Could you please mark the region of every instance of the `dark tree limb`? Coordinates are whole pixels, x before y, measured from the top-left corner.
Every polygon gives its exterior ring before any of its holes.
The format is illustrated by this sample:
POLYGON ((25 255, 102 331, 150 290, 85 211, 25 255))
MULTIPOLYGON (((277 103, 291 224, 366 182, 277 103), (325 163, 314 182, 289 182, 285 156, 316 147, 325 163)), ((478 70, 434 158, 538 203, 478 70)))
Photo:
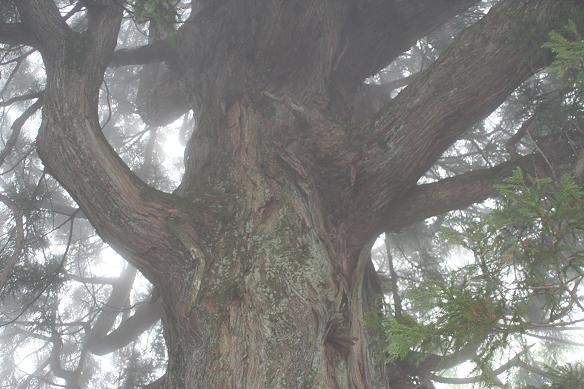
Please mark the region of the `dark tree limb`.
POLYGON ((34 92, 23 94, 24 95, 15 96, 7 100, 1 101, 0 102, 0 107, 5 107, 14 104, 15 102, 28 100, 41 97, 43 92, 41 91, 39 92, 34 92))
POLYGON ((350 96, 359 86, 365 78, 376 73, 416 43, 417 40, 427 35, 438 27, 478 2, 474 0, 427 0, 395 1, 377 0, 366 2, 364 7, 356 12, 352 19, 347 22, 346 33, 347 42, 343 52, 339 56, 338 63, 333 74, 333 79, 336 87, 345 95, 350 96))
POLYGON ((113 289, 107 302, 102 308, 101 312, 95 321, 87 340, 87 347, 90 352, 97 355, 104 355, 112 352, 130 343, 139 335, 149 328, 160 319, 161 315, 160 305, 158 302, 152 303, 142 304, 131 317, 121 323, 115 330, 111 331, 119 314, 124 310, 130 294, 137 272, 133 266, 128 265, 117 280, 113 284, 113 289))
POLYGON ((102 308, 101 312, 95 321, 92 327, 88 342, 90 349, 102 339, 106 336, 113 326, 117 317, 123 309, 129 297, 137 272, 135 267, 128 265, 124 270, 117 281, 114 285, 108 301, 102 308))
POLYGON ((103 337, 94 340, 90 345, 89 351, 94 354, 99 355, 106 355, 125 346, 136 339, 138 336, 147 330, 161 318, 161 308, 159 302, 151 303, 146 303, 140 306, 133 315, 119 325, 114 331, 103 337))
POLYGON ((554 20, 562 14, 562 4, 552 0, 542 0, 526 2, 507 0, 498 4, 479 22, 459 35, 447 51, 426 71, 419 76, 363 131, 372 133, 370 144, 364 152, 357 169, 354 218, 366 213, 364 207, 382 214, 389 212, 390 204, 407 193, 447 148, 457 140, 464 131, 493 111, 520 84, 550 60, 549 53, 540 48, 551 25, 549 20, 554 20), (528 20, 540 27, 528 46, 509 38, 516 33, 517 19, 528 20))
MULTIPOLYGON (((98 111, 98 98, 104 72, 111 59, 113 53, 122 16, 122 9, 116 1, 108 0, 87 3, 88 30, 82 33, 73 32, 65 24, 52 2, 37 2, 30 0, 17 3, 25 25, 39 36, 40 48, 47 74, 46 90, 43 96, 43 120, 36 145, 38 153, 49 172, 72 196, 103 239, 141 269, 144 274, 154 282, 155 268, 159 267, 169 270, 168 263, 161 261, 157 249, 169 254, 165 258, 178 261, 185 256, 185 249, 168 229, 167 223, 171 213, 176 209, 170 196, 152 189, 131 172, 105 139, 100 127, 98 111)), ((176 213, 187 219, 188 211, 176 213)))
POLYGON ((38 48, 46 58, 53 58, 59 52, 59 47, 68 34, 73 33, 61 15, 58 8, 54 2, 48 1, 23 0, 16 3, 24 27, 38 44, 38 48))
POLYGON ((484 201, 495 193, 495 185, 510 175, 514 169, 522 164, 526 166, 535 161, 535 156, 527 156, 518 161, 507 162, 488 169, 480 169, 442 180, 433 183, 420 185, 416 187, 401 200, 396 201, 391 207, 392 211, 388 218, 389 222, 383 226, 387 231, 396 232, 409 225, 446 212, 457 209, 463 209, 475 203, 484 201))
POLYGON ((63 343, 61 335, 55 330, 53 330, 52 339, 53 344, 50 355, 50 360, 49 364, 53 374, 58 377, 64 379, 67 385, 67 388, 76 389, 81 389, 81 386, 79 382, 80 373, 80 369, 70 370, 66 369, 62 367, 61 360, 61 355, 63 347, 63 343))
POLYGON ((23 23, 0 23, 0 43, 12 45, 17 45, 21 44, 29 46, 35 47, 38 43, 31 33, 24 27, 23 23))
POLYGON ((168 40, 163 40, 139 47, 127 49, 120 49, 115 51, 109 66, 116 67, 135 65, 142 65, 159 62, 162 62, 170 58, 172 54, 171 45, 168 40))

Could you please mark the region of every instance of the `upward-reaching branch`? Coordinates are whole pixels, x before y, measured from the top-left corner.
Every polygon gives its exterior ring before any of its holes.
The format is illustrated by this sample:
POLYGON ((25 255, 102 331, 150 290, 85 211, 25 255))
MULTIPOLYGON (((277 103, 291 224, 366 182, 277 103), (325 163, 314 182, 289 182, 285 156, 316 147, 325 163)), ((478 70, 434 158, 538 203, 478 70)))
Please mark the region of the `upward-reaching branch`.
POLYGON ((375 211, 387 211, 390 202, 406 193, 448 147, 459 138, 464 131, 493 111, 519 85, 550 59, 548 54, 541 47, 552 22, 560 18, 568 5, 556 0, 540 0, 526 1, 506 0, 493 8, 486 17, 461 34, 439 60, 413 82, 364 130, 370 133, 370 141, 359 163, 356 198, 355 217, 364 212, 362 204, 375 211), (520 40, 519 31, 523 26, 517 21, 533 26, 529 40, 520 40))
POLYGON ((60 44, 66 39, 66 36, 72 32, 63 18, 62 18, 56 5, 53 1, 24 0, 16 2, 18 10, 23 22, 24 27, 38 44, 40 50, 44 57, 49 58, 53 58, 58 53, 60 44))
POLYGON ((106 140, 101 130, 98 113, 98 98, 104 72, 111 58, 116 42, 123 11, 116 0, 86 1, 88 28, 85 32, 79 33, 70 30, 56 10, 52 1, 25 0, 17 4, 25 25, 39 41, 47 74, 46 88, 43 97, 43 119, 37 142, 38 153, 48 170, 74 198, 103 239, 128 258, 147 276, 152 276, 157 268, 169 269, 169 264, 162 261, 156 251, 160 249, 178 261, 183 252, 181 247, 166 229, 167 217, 173 208, 170 196, 156 191, 137 178, 122 161, 106 140))

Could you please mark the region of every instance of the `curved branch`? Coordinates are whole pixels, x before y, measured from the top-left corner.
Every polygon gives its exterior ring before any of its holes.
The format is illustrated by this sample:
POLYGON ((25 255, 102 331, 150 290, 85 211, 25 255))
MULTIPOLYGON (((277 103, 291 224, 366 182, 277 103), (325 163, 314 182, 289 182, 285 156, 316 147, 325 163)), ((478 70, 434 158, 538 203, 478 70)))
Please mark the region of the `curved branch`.
MULTIPOLYGON (((47 170, 71 195, 102 238, 121 254, 134 263, 152 281, 162 281, 154 275, 169 271, 169 263, 161 259, 161 251, 168 261, 180 261, 186 253, 168 228, 168 217, 177 207, 171 196, 152 189, 131 172, 104 137, 99 121, 98 108, 98 99, 104 73, 113 53, 122 16, 122 10, 114 0, 103 0, 100 5, 88 5, 88 30, 84 33, 69 33, 65 43, 59 43, 56 51, 50 55, 42 55, 47 74, 46 89, 43 98, 43 118, 36 144, 38 153, 47 170)), ((30 0, 23 2, 22 8, 29 13, 27 20, 32 24, 45 16, 27 10, 30 0)), ((187 217, 188 211, 177 213, 187 217)))
POLYGON ((147 330, 153 325, 161 319, 161 305, 157 302, 150 304, 145 304, 139 307, 133 315, 123 322, 113 331, 106 336, 95 340, 89 344, 89 351, 96 355, 105 355, 125 346, 137 338, 141 334, 147 330))
POLYGON ((130 265, 128 265, 124 270, 117 281, 114 285, 108 301, 103 307, 101 312, 93 325, 88 341, 89 347, 93 349, 93 344, 96 343, 108 333, 114 324, 119 313, 124 309, 124 305, 128 300, 137 272, 136 268, 130 265))

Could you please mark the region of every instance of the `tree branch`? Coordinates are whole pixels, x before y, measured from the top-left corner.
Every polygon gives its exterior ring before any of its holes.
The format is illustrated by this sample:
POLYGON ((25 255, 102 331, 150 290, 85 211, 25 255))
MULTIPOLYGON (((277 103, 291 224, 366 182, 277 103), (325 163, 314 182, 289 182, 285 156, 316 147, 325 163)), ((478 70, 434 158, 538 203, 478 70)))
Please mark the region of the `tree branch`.
POLYGON ((35 42, 38 42, 38 48, 43 56, 51 58, 57 54, 59 46, 62 45, 68 34, 72 33, 66 22, 62 17, 56 4, 52 1, 23 0, 15 2, 23 23, 24 28, 29 32, 35 42))
POLYGON ((50 359, 50 367, 52 372, 56 376, 65 380, 68 388, 75 389, 81 389, 79 382, 80 369, 72 370, 68 370, 63 368, 61 364, 61 354, 63 346, 63 342, 61 336, 57 331, 53 329, 52 340, 53 346, 51 350, 50 359))
POLYGON ((376 73, 416 43, 417 40, 427 35, 438 27, 478 2, 477 0, 420 0, 398 1, 375 0, 366 2, 366 6, 357 12, 354 17, 347 22, 346 34, 347 44, 332 75, 335 85, 344 95, 349 96, 358 88, 365 78, 376 73))
POLYGON ((124 305, 128 300, 137 272, 135 267, 128 265, 124 270, 117 281, 114 285, 108 301, 102 308, 101 312, 93 324, 88 341, 89 348, 92 349, 100 340, 106 336, 113 326, 118 315, 124 309, 124 305))
MULTIPOLYGON (((43 55, 47 75, 46 88, 43 98, 43 119, 36 144, 38 153, 47 170, 71 195, 102 238, 121 254, 136 265, 152 282, 162 281, 154 276, 169 272, 169 263, 161 259, 160 252, 165 252, 164 259, 178 263, 185 255, 185 250, 167 227, 170 214, 175 211, 181 218, 188 218, 189 210, 178 211, 172 196, 152 189, 131 172, 104 137, 99 123, 98 99, 104 71, 110 61, 116 42, 123 10, 114 0, 106 0, 99 3, 88 4, 88 30, 83 33, 68 33, 66 43, 61 42, 55 52, 50 55, 43 55)), ((32 0, 26 0, 21 7, 27 14, 27 24, 33 24, 43 18, 32 5, 32 0)))
POLYGON ((384 227, 387 231, 396 232, 409 225, 446 212, 457 209, 463 209, 475 203, 484 201, 495 193, 494 185, 510 175, 515 168, 521 165, 527 166, 535 161, 535 157, 531 155, 520 160, 507 162, 488 169, 480 169, 428 184, 419 185, 401 199, 392 204, 390 217, 387 218, 388 222, 384 227))
POLYGON ((109 66, 116 67, 135 65, 141 65, 165 61, 172 56, 171 43, 167 40, 163 40, 146 45, 134 48, 116 50, 113 55, 109 66))
POLYGON ((14 45, 22 44, 34 47, 37 46, 38 43, 30 33, 24 26, 23 23, 4 23, 0 22, 0 42, 5 44, 14 45))
POLYGON ((358 164, 354 208, 353 214, 355 218, 371 212, 385 214, 389 204, 407 193, 438 158, 467 129, 494 110, 520 84, 550 60, 549 53, 540 48, 550 27, 550 20, 558 19, 562 11, 562 4, 553 0, 522 1, 506 0, 493 7, 485 18, 459 35, 453 44, 429 69, 419 76, 363 131, 371 133, 369 144, 358 164), (517 20, 527 20, 540 28, 528 45, 511 38, 517 33, 517 20))
POLYGON ((141 334, 147 330, 161 318, 161 305, 157 302, 155 303, 141 305, 131 317, 124 321, 113 331, 106 336, 94 339, 89 348, 90 352, 96 355, 105 355, 125 346, 137 338, 141 334))

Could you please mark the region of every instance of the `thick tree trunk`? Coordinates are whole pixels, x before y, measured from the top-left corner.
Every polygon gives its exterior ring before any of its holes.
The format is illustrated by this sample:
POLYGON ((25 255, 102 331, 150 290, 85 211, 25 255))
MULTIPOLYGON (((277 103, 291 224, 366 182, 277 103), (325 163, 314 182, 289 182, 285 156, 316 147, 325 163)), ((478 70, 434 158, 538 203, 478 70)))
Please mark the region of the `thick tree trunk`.
POLYGON ((217 160, 204 161, 191 170, 190 190, 183 189, 181 194, 185 201, 205 201, 205 207, 219 210, 207 226, 193 278, 185 279, 184 285, 174 286, 178 293, 190 296, 185 305, 165 305, 180 322, 166 322, 170 362, 166 387, 235 388, 357 388, 387 387, 383 356, 370 348, 365 326, 368 307, 373 308, 380 295, 374 296, 371 288, 363 288, 369 259, 370 241, 348 252, 340 230, 327 221, 326 200, 319 193, 309 167, 284 144, 287 132, 297 131, 301 123, 290 106, 267 96, 243 96, 234 101, 223 115, 219 109, 204 111, 201 126, 212 126, 213 139, 208 140, 209 155, 219 156, 217 160))

